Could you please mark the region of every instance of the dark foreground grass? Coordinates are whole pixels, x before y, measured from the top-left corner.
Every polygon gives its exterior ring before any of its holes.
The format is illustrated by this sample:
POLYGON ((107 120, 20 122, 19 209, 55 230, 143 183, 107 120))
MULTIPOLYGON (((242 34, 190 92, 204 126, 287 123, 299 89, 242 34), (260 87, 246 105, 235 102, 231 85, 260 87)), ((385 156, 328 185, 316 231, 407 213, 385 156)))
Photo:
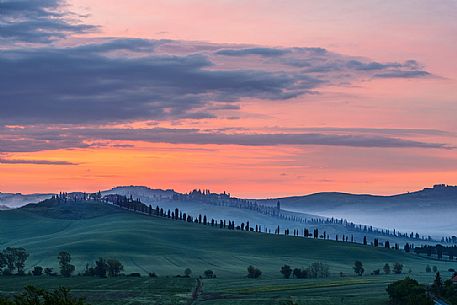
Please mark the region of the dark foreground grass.
POLYGON ((0 295, 12 295, 22 290, 23 286, 30 285, 48 289, 53 289, 63 286, 71 289, 73 295, 84 298, 93 305, 137 305, 156 304, 167 305, 182 304, 205 305, 324 305, 387 305, 387 295, 385 290, 388 284, 396 280, 404 278, 405 275, 378 276, 348 277, 343 278, 335 277, 324 279, 250 279, 246 278, 228 279, 208 279, 203 281, 203 292, 196 301, 191 302, 191 293, 196 284, 196 279, 167 277, 155 278, 136 278, 124 277, 104 279, 76 276, 71 278, 51 277, 46 276, 36 277, 29 276, 21 277, 0 277, 0 295))
MULTIPOLYGON (((0 295, 12 295, 21 291, 24 286, 31 285, 47 289, 54 289, 62 286, 69 288, 75 296, 83 297, 93 305, 140 305, 153 304, 170 305, 181 304, 204 305, 331 305, 388 305, 388 298, 386 292, 387 285, 395 281, 405 278, 408 274, 349 276, 340 277, 335 275, 324 279, 282 279, 278 274, 276 278, 267 278, 251 279, 244 277, 207 279, 203 279, 203 292, 196 301, 191 301, 192 291, 196 284, 196 278, 185 278, 167 277, 151 278, 147 277, 135 278, 123 276, 116 278, 103 279, 79 276, 68 278, 44 276, 35 277, 31 276, 0 276, 0 295)), ((415 276, 421 283, 429 284, 433 281, 434 275, 422 273, 415 276)))
POLYGON ((354 277, 343 278, 311 279, 300 280, 296 279, 258 280, 250 280, 246 279, 242 281, 222 280, 207 280, 204 284, 204 292, 195 304, 204 305, 258 305, 262 304, 273 305, 365 305, 387 305, 388 301, 385 288, 391 282, 404 277, 400 276, 354 277))
POLYGON ((70 278, 54 277, 42 276, 38 277, 26 276, 20 277, 16 276, 4 277, 0 277, 0 295, 5 296, 10 296, 21 291, 24 286, 31 285, 42 288, 49 289, 55 289, 59 287, 65 287, 71 289, 72 295, 85 298, 86 301, 94 305, 137 305, 156 304, 165 305, 188 304, 191 297, 192 290, 195 285, 195 279, 183 278, 150 278, 146 277, 140 278, 123 277, 104 279, 77 276, 70 278))

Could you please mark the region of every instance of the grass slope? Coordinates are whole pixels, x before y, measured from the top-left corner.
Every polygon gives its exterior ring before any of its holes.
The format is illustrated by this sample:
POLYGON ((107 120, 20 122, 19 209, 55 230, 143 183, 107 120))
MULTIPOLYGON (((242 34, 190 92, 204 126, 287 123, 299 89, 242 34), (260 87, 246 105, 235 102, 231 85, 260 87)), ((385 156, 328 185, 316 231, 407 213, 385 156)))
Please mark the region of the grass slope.
POLYGON ((9 246, 20 246, 26 248, 31 254, 27 266, 30 270, 35 265, 57 268, 57 253, 63 250, 71 252, 77 271, 82 271, 87 263, 93 262, 98 256, 118 258, 124 265, 127 272, 155 272, 161 275, 177 275, 189 266, 197 276, 207 269, 213 269, 220 278, 241 278, 245 276, 246 267, 251 264, 262 269, 264 278, 278 278, 280 266, 286 263, 294 267, 306 266, 315 261, 321 261, 329 264, 331 272, 335 274, 341 272, 352 275, 352 267, 354 260, 362 260, 367 272, 382 267, 384 263, 402 262, 405 266, 405 270, 411 269, 414 273, 423 273, 427 264, 436 265, 442 270, 448 270, 449 263, 431 261, 398 251, 355 244, 271 235, 249 232, 229 231, 213 227, 136 214, 101 203, 73 203, 47 206, 32 205, 19 209, 0 212, 0 249, 9 246))

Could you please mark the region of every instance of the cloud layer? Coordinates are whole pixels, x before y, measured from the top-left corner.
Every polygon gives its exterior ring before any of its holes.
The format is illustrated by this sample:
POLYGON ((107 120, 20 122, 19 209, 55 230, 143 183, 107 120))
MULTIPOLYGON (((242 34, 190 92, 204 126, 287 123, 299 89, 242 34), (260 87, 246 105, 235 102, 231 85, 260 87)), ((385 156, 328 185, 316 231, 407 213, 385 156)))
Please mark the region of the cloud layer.
POLYGON ((183 51, 190 43, 177 41, 160 41, 136 39, 107 39, 102 41, 92 41, 68 47, 33 47, 26 49, 9 49, 0 51, 0 122, 5 124, 64 123, 118 122, 140 120, 173 120, 187 118, 211 118, 217 115, 212 109, 218 105, 236 104, 245 99, 255 99, 267 101, 279 101, 317 92, 327 86, 345 85, 364 79, 380 77, 423 77, 430 74, 409 63, 384 63, 356 60, 352 57, 332 53, 322 49, 306 48, 277 49, 271 48, 230 48, 218 49, 219 45, 203 43, 192 43, 192 49, 187 52, 183 51), (234 57, 239 57, 235 68, 229 64, 234 57))
MULTIPOLYGON (((382 135, 351 134, 310 132, 292 133, 285 132, 256 134, 252 132, 239 133, 209 132, 196 129, 123 129, 106 127, 121 122, 150 121, 163 122, 187 119, 202 119, 215 118, 225 110, 238 111, 243 100, 255 99, 265 103, 277 102, 319 92, 330 86, 344 86, 364 80, 379 78, 409 78, 426 77, 431 74, 413 59, 403 62, 379 62, 369 59, 335 53, 322 48, 275 48, 251 45, 216 44, 200 42, 122 38, 71 39, 71 35, 93 31, 96 27, 80 23, 80 17, 67 11, 60 0, 39 1, 2 1, 0 21, 1 28, 0 41, 8 41, 0 50, 0 125, 23 125, 22 129, 2 127, 0 137, 0 152, 19 152, 90 147, 94 141, 143 141, 157 143, 250 145, 255 146, 280 145, 330 145, 360 147, 401 147, 448 148, 442 144, 428 143, 382 135)), ((45 164, 49 161, 3 159, 2 163, 23 163, 45 164)), ((65 165, 59 161, 52 164, 65 165)))
POLYGON ((5 0, 0 2, 0 42, 47 43, 57 39, 61 39, 69 35, 77 33, 83 33, 95 30, 94 26, 80 23, 76 20, 81 16, 77 16, 67 11, 63 5, 62 1, 56 0, 42 0, 38 1, 16 0, 5 0))

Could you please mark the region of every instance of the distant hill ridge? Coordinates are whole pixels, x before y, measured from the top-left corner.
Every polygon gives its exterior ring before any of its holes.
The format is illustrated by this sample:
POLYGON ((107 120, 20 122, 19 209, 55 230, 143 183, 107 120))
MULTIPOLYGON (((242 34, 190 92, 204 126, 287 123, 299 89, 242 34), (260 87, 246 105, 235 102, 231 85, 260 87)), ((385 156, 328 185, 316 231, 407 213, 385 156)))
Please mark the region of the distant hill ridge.
MULTIPOLYGON (((437 184, 432 187, 427 187, 417 191, 403 193, 391 195, 356 194, 355 193, 337 192, 322 192, 293 196, 259 199, 251 199, 259 201, 284 200, 293 200, 299 198, 327 196, 333 196, 359 198, 375 198, 384 199, 407 198, 426 198, 433 195, 436 198, 444 198, 457 199, 457 186, 442 184, 437 184)), ((130 194, 147 195, 156 194, 157 196, 170 197, 175 194, 180 195, 185 194, 177 192, 173 189, 156 189, 145 186, 133 185, 127 186, 117 186, 110 189, 101 191, 102 194, 130 194)), ((0 192, 0 204, 8 206, 2 202, 14 200, 20 204, 25 205, 18 202, 35 203, 33 200, 41 201, 52 196, 52 193, 36 193, 32 194, 12 193, 4 193, 0 192)), ((82 192, 71 192, 74 193, 84 193, 82 192)), ((242 199, 246 198, 238 197, 242 199)))

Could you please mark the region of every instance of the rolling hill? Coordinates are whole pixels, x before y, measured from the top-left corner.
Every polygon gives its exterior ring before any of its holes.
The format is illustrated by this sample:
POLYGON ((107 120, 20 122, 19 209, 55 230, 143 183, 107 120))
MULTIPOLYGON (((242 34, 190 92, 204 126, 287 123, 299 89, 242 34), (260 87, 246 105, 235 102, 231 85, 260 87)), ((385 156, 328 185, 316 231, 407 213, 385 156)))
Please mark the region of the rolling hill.
POLYGON ((279 199, 282 208, 290 211, 303 212, 329 217, 344 218, 357 223, 368 223, 376 227, 391 228, 396 228, 397 230, 412 231, 436 237, 456 235, 455 226, 455 219, 457 219, 457 186, 436 185, 432 188, 426 188, 419 191, 390 196, 380 196, 364 194, 331 193, 319 193, 302 196, 258 200, 261 204, 274 205, 279 199))
MULTIPOLYGON (((172 212, 176 207, 181 211, 193 216, 206 215, 209 219, 213 219, 217 220, 222 219, 235 221, 237 224, 248 221, 253 224, 260 225, 263 229, 267 228, 273 232, 279 226, 280 232, 284 232, 285 229, 296 230, 302 235, 304 228, 317 228, 321 233, 325 232, 330 239, 335 239, 338 234, 340 240, 343 235, 349 238, 353 236, 354 240, 361 242, 365 235, 370 241, 376 238, 383 242, 387 240, 391 243, 397 243, 402 246, 406 243, 428 243, 423 240, 410 239, 389 235, 385 235, 375 231, 366 231, 358 230, 343 223, 329 223, 325 221, 327 217, 318 216, 318 215, 288 210, 282 208, 280 212, 281 216, 273 215, 245 207, 252 201, 244 202, 242 198, 239 206, 245 206, 242 208, 232 205, 226 203, 226 198, 219 199, 215 193, 209 200, 201 196, 184 196, 171 190, 165 190, 152 189, 141 186, 125 186, 114 188, 111 190, 102 192, 102 195, 117 194, 138 199, 142 202, 153 207, 159 206, 165 210, 170 209, 172 212), (176 195, 180 198, 184 197, 184 199, 175 199, 176 195), (300 219, 307 220, 308 223, 300 221, 300 219)), ((261 202, 262 206, 269 205, 276 206, 277 201, 273 201, 274 204, 261 202)), ((237 204, 237 198, 228 198, 237 204)))
POLYGON ((31 203, 36 203, 49 198, 53 195, 51 194, 32 194, 10 193, 4 193, 0 192, 0 206, 8 208, 17 208, 25 205, 31 203))
MULTIPOLYGON (((457 187, 441 185, 436 185, 432 188, 428 188, 415 192, 389 196, 381 196, 361 194, 337 193, 333 192, 291 197, 268 199, 247 199, 247 201, 257 203, 264 206, 275 206, 279 200, 281 204, 282 214, 292 217, 307 219, 314 218, 342 218, 357 224, 371 225, 378 228, 400 231, 404 233, 417 232, 422 236, 430 236, 439 240, 444 236, 455 236, 455 219, 457 219, 457 187)), ((278 225, 282 228, 297 229, 302 229, 302 224, 284 219, 279 219, 247 209, 235 208, 231 206, 216 204, 187 196, 184 201, 174 198, 187 195, 170 190, 153 189, 142 186, 121 186, 108 190, 102 191, 102 195, 115 194, 130 196, 152 206, 159 205, 165 209, 173 209, 178 208, 184 212, 194 215, 203 214, 215 219, 231 219, 241 223, 249 220, 265 227, 272 228, 278 225)), ((16 208, 29 203, 38 202, 51 196, 50 194, 33 194, 29 195, 0 193, 0 204, 8 208, 16 208)), ((353 234, 340 226, 328 226, 320 228, 333 236, 337 234, 353 234)))
MULTIPOLYGON (((315 261, 322 261, 328 263, 332 273, 351 273, 354 260, 362 260, 368 270, 379 268, 385 263, 402 262, 407 269, 422 271, 430 260, 400 251, 348 243, 281 236, 251 232, 231 231, 214 227, 133 213, 104 203, 86 201, 66 204, 29 205, 19 209, 4 211, 0 211, 0 247, 19 246, 26 248, 31 254, 27 265, 29 269, 36 265, 57 268, 57 253, 63 250, 71 252, 77 271, 82 271, 85 265, 92 262, 101 256, 119 258, 124 264, 127 272, 156 272, 161 275, 173 275, 181 273, 187 266, 200 275, 205 269, 213 269, 218 275, 226 277, 237 277, 244 276, 246 267, 251 264, 259 267, 264 271, 265 277, 276 277, 280 266, 285 263, 295 266, 305 266, 315 261)), ((433 262, 444 269, 449 265, 444 262, 433 262)))

